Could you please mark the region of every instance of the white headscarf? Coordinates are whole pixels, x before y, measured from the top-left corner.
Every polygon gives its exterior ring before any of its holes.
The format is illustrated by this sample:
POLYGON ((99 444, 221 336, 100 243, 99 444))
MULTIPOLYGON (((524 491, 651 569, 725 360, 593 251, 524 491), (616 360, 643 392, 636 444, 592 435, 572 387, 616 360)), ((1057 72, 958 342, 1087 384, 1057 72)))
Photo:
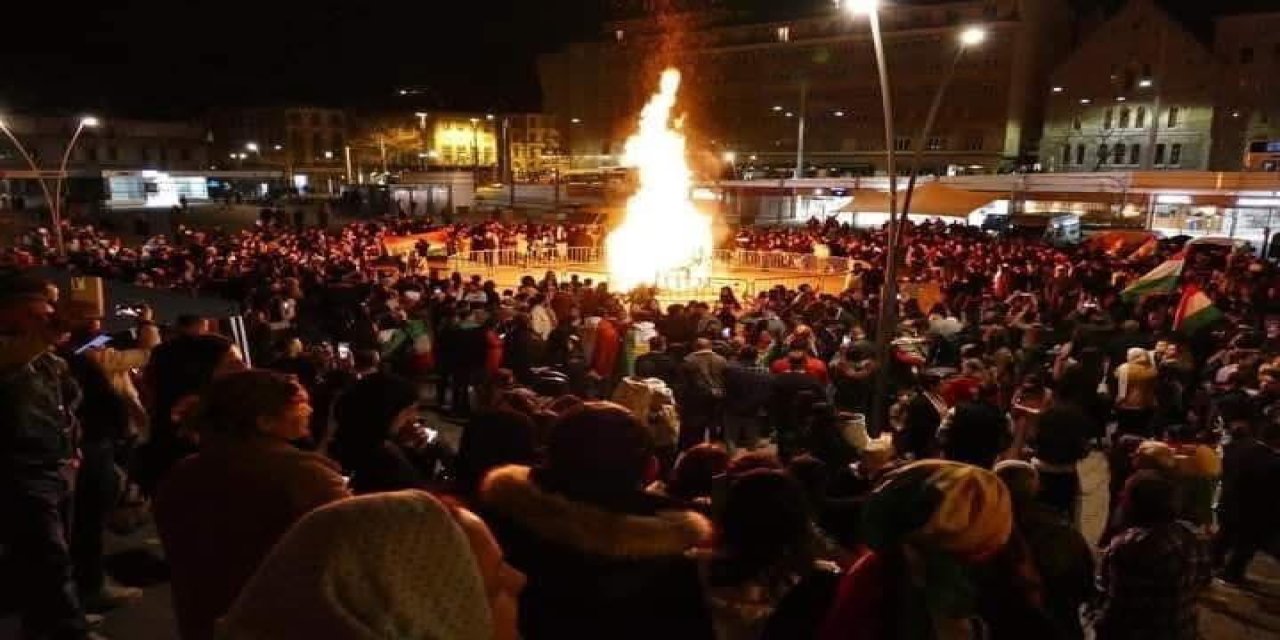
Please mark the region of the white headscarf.
POLYGON ((221 640, 297 640, 321 638, 328 640, 492 640, 492 623, 482 576, 467 538, 445 506, 423 491, 405 491, 350 498, 319 508, 298 521, 272 550, 220 623, 216 636, 221 640))

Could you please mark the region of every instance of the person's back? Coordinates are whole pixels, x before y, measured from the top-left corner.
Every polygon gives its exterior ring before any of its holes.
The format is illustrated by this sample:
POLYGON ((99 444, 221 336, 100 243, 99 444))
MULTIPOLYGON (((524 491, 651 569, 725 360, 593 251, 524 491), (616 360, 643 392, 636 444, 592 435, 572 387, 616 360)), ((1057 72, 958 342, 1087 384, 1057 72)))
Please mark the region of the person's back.
POLYGON ((206 432, 199 452, 175 464, 160 486, 153 507, 157 527, 170 565, 174 606, 183 640, 211 638, 215 620, 222 615, 271 547, 296 520, 314 508, 350 495, 336 465, 319 455, 298 450, 287 441, 305 434, 310 411, 287 414, 295 401, 278 396, 293 392, 295 384, 279 375, 250 370, 218 381, 206 392, 196 410, 199 422, 235 424, 238 431, 206 432), (289 431, 251 432, 268 423, 287 424, 289 431), (270 393, 278 397, 264 399, 270 393))
POLYGON ((1176 519, 1177 490, 1173 483, 1155 471, 1143 470, 1131 477, 1124 488, 1127 517, 1134 525, 1114 536, 1100 557, 1098 583, 1103 595, 1095 628, 1098 640, 1145 638, 1165 640, 1192 640, 1198 638, 1197 598, 1211 579, 1206 546, 1189 524, 1176 519))
POLYGON ((247 449, 239 447, 210 448, 175 465, 162 486, 153 509, 172 570, 174 600, 184 639, 206 637, 216 616, 221 615, 265 554, 294 521, 317 506, 347 495, 335 466, 318 455, 302 452, 284 444, 272 449, 247 449))
POLYGON ((529 577, 520 601, 520 628, 526 640, 594 638, 677 639, 711 637, 710 619, 701 596, 696 566, 684 553, 710 536, 710 525, 702 516, 662 497, 643 493, 639 488, 651 463, 651 435, 626 410, 608 403, 591 403, 562 417, 552 429, 546 464, 542 467, 506 466, 492 471, 481 485, 479 505, 511 564, 529 577))
POLYGON ((947 459, 963 462, 990 469, 1000 453, 1008 444, 1010 437, 1007 417, 998 407, 986 400, 959 404, 941 429, 942 450, 947 459))

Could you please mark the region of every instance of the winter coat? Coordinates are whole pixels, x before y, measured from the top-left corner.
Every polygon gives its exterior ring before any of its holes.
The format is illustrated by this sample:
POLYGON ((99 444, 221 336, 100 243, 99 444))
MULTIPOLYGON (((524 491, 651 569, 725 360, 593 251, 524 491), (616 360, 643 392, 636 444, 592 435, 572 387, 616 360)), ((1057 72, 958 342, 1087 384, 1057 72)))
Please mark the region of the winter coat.
POLYGON ((478 504, 505 553, 507 560, 529 579, 520 599, 520 631, 525 640, 567 640, 608 638, 612 640, 709 640, 713 634, 710 616, 703 600, 696 565, 685 553, 710 537, 710 523, 702 516, 662 497, 638 492, 607 506, 577 501, 543 488, 529 467, 509 466, 493 470, 482 483, 478 504))

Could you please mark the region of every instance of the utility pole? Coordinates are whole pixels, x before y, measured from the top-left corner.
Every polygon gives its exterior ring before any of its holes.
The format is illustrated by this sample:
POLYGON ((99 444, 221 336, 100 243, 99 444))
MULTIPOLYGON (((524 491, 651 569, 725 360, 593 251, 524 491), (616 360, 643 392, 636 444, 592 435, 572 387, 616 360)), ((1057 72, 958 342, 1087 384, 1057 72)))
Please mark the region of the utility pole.
POLYGON ((797 131, 797 143, 796 162, 794 178, 799 179, 804 177, 804 152, 805 142, 808 84, 807 80, 801 80, 800 87, 800 94, 797 131))

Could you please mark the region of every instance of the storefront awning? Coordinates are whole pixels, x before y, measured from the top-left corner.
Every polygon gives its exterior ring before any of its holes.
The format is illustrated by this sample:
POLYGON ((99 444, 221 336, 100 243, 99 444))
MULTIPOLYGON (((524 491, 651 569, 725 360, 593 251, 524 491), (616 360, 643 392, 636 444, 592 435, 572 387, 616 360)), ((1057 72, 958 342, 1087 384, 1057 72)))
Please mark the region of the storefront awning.
MULTIPOLYGON (((967 217, 974 211, 987 205, 998 198, 995 194, 976 192, 958 189, 937 183, 929 183, 915 187, 909 214, 930 216, 967 217)), ((889 212, 888 192, 860 189, 854 192, 854 201, 840 210, 843 212, 889 212)), ((906 193, 901 191, 898 195, 898 207, 902 206, 906 193)))

